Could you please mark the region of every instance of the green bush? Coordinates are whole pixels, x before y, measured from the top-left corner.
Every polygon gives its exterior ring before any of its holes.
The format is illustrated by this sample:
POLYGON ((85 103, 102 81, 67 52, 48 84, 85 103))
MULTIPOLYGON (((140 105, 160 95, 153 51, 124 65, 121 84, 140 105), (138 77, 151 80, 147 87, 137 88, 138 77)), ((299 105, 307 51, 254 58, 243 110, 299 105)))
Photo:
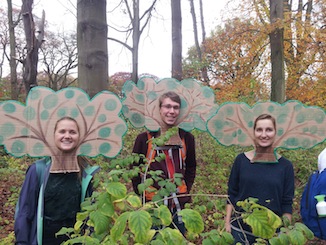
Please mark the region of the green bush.
MULTIPOLYGON (((224 218, 228 176, 235 157, 239 153, 251 149, 234 146, 228 147, 220 145, 207 133, 194 130, 196 143, 197 167, 197 173, 194 185, 191 193, 193 202, 187 205, 187 209, 197 217, 197 212, 202 217, 204 230, 200 232, 195 230, 187 235, 187 240, 197 244, 218 244, 213 242, 220 239, 228 241, 230 237, 224 231, 224 218)), ((135 170, 129 168, 129 164, 133 161, 135 156, 130 155, 135 138, 140 131, 132 129, 124 137, 124 147, 117 159, 108 159, 101 157, 93 158, 94 164, 101 165, 101 172, 97 175, 94 185, 99 190, 94 198, 97 200, 97 204, 92 206, 89 202, 84 204, 85 214, 80 214, 78 225, 84 224, 84 215, 89 215, 93 212, 91 220, 97 220, 96 229, 101 231, 104 226, 110 237, 110 230, 117 232, 114 239, 120 239, 120 244, 127 244, 132 239, 136 239, 137 229, 133 231, 118 226, 116 222, 123 222, 130 219, 130 213, 137 212, 133 215, 148 215, 144 213, 138 213, 140 209, 161 221, 159 214, 165 207, 144 205, 139 206, 137 198, 133 193, 130 182, 130 177, 136 174, 135 170), (107 199, 113 202, 113 217, 110 222, 108 217, 104 218, 100 215, 110 210, 103 209, 103 205, 109 206, 107 199), (114 196, 113 192, 120 192, 119 196, 114 196), (129 215, 120 216, 129 211, 129 215)), ((308 150, 289 150, 279 149, 277 152, 289 159, 294 164, 296 189, 294 202, 293 225, 301 222, 299 210, 302 191, 312 171, 317 169, 317 156, 326 146, 326 142, 308 150)), ((12 195, 7 201, 7 205, 14 205, 18 195, 21 182, 24 177, 24 173, 28 165, 35 160, 27 158, 16 159, 9 156, 0 150, 0 179, 4 180, 4 176, 17 176, 19 184, 11 187, 12 195)), ((291 234, 300 230, 300 225, 287 226, 286 234, 291 234)), ((171 230, 161 231, 159 240, 168 241, 167 234, 171 234, 171 230)), ((95 226, 95 222, 87 221, 87 225, 95 226)), ((104 237, 103 233, 96 234, 99 239, 104 237)), ((9 232, 7 239, 12 238, 13 234, 9 232)), ((146 241, 137 236, 138 241, 146 241)), ((74 232, 74 228, 70 228, 69 232, 74 232)), ((75 235, 76 240, 82 239, 75 235)), ((14 222, 9 219, 10 224, 14 222)))

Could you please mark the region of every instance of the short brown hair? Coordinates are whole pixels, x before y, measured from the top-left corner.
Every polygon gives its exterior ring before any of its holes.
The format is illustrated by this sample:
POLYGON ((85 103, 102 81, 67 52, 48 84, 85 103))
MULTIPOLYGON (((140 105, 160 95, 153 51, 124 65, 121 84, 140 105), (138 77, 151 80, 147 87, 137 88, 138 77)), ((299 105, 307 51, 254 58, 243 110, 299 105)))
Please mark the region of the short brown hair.
POLYGON ((168 91, 170 92, 167 92, 161 95, 159 99, 159 105, 160 109, 163 102, 164 99, 168 98, 177 103, 180 105, 181 105, 181 100, 180 96, 176 93, 172 91, 168 91))

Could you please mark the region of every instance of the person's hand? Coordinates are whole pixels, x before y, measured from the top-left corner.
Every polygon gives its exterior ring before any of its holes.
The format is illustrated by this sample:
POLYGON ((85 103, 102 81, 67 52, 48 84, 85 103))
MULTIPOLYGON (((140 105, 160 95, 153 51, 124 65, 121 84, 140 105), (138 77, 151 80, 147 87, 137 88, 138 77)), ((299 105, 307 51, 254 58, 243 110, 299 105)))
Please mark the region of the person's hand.
POLYGON ((225 228, 226 232, 232 233, 231 232, 231 225, 230 221, 226 221, 225 219, 225 228))

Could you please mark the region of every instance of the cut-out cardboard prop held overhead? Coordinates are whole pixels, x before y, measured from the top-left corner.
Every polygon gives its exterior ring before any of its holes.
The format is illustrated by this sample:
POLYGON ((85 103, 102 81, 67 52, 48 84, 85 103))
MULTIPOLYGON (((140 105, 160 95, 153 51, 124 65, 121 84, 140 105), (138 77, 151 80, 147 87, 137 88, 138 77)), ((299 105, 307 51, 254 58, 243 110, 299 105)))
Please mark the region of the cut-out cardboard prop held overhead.
POLYGON ((171 91, 175 92, 180 96, 181 100, 180 115, 175 125, 189 132, 195 128, 206 132, 206 125, 207 121, 217 110, 218 106, 215 102, 215 95, 213 90, 206 86, 202 86, 196 79, 186 79, 179 82, 178 80, 171 78, 167 78, 157 81, 149 77, 143 77, 136 84, 130 80, 126 82, 123 87, 124 98, 122 102, 123 104, 123 113, 125 117, 129 119, 132 125, 137 128, 141 128, 144 127, 150 131, 157 131, 161 129, 163 123, 159 113, 159 97, 166 92, 171 91))
POLYGON ((163 123, 159 113, 159 98, 164 92, 173 91, 180 95, 181 101, 180 114, 176 126, 187 131, 197 129, 209 132, 216 141, 223 145, 255 146, 253 134, 253 123, 256 117, 263 113, 267 113, 276 118, 277 134, 272 153, 261 154, 257 151, 256 161, 274 162, 276 157, 275 149, 281 147, 288 149, 304 148, 308 149, 326 140, 326 112, 322 108, 304 105, 298 101, 289 101, 283 104, 272 102, 260 102, 251 107, 244 103, 226 103, 220 106, 215 101, 215 94, 213 90, 194 79, 185 79, 180 82, 172 78, 168 78, 157 81, 149 77, 143 77, 136 84, 128 80, 123 87, 124 97, 121 102, 117 95, 108 91, 99 92, 92 100, 82 89, 72 87, 66 88, 56 92, 46 87, 36 87, 31 90, 26 100, 26 105, 16 101, 9 100, 0 103, 0 145, 4 145, 6 151, 16 157, 27 155, 33 157, 39 157, 50 156, 54 163, 59 161, 61 154, 54 144, 54 127, 58 119, 67 116, 74 118, 78 123, 81 137, 77 147, 70 157, 76 166, 78 155, 93 157, 100 155, 112 158, 119 154, 123 145, 123 137, 127 130, 127 125, 123 117, 127 118, 135 128, 145 128, 150 131, 162 130, 163 123))
POLYGON ((254 146, 256 150, 256 155, 253 161, 276 162, 276 149, 280 147, 288 149, 295 149, 299 148, 308 149, 326 140, 326 116, 325 112, 322 108, 311 106, 306 106, 298 101, 289 101, 283 104, 268 101, 266 102, 260 102, 251 107, 245 103, 228 103, 218 106, 215 101, 215 94, 211 89, 206 86, 202 86, 199 82, 194 79, 186 79, 180 82, 172 78, 168 78, 157 81, 151 78, 146 77, 139 80, 136 84, 131 81, 126 82, 123 88, 124 95, 123 104, 123 113, 125 117, 129 119, 132 125, 137 128, 145 127, 148 131, 157 131, 162 129, 162 122, 159 113, 159 104, 158 100, 161 95, 168 91, 173 91, 180 95, 182 101, 181 106, 180 116, 177 122, 178 127, 189 131, 196 128, 204 131, 208 131, 215 140, 221 144, 227 146, 233 145, 246 146, 254 146), (254 121, 259 115, 264 113, 271 114, 276 120, 277 133, 275 143, 270 147, 271 152, 261 152, 255 145, 253 133, 253 125, 254 121))
POLYGON ((48 88, 39 86, 32 89, 29 93, 26 100, 26 105, 12 100, 2 102, 0 105, 0 144, 5 146, 6 151, 16 157, 20 157, 26 155, 33 157, 39 157, 50 156, 53 163, 59 160, 60 153, 54 142, 54 128, 57 120, 63 117, 68 116, 76 120, 80 131, 80 140, 77 147, 71 154, 71 158, 77 163, 77 155, 93 157, 100 155, 108 157, 115 157, 122 150, 122 137, 126 133, 127 129, 125 121, 119 117, 122 105, 119 99, 115 94, 108 91, 99 92, 92 100, 82 89, 72 87, 66 88, 56 92, 48 88))
POLYGON ((248 146, 255 146, 257 155, 254 161, 261 161, 272 162, 276 160, 275 149, 280 147, 288 149, 295 149, 299 148, 308 149, 322 142, 326 139, 326 116, 325 112, 322 108, 311 106, 306 106, 298 101, 289 101, 282 104, 271 102, 264 102, 258 103, 251 107, 244 103, 226 103, 222 105, 214 116, 207 123, 208 130, 213 137, 220 143, 227 146, 233 145, 248 146), (255 145, 253 131, 253 125, 256 118, 262 114, 270 114, 276 119, 276 137, 273 145, 271 148, 272 152, 261 154, 255 145))

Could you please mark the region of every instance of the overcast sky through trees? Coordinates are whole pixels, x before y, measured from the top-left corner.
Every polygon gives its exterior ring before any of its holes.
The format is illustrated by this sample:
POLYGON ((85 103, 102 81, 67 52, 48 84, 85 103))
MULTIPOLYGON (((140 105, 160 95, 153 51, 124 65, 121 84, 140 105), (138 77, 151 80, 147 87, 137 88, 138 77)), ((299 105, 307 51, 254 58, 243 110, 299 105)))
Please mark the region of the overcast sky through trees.
MULTIPOLYGON (((158 13, 151 21, 150 29, 143 32, 140 42, 139 49, 139 74, 148 73, 155 75, 161 78, 171 76, 171 11, 170 0, 159 1, 156 9, 158 13)), ((74 5, 76 1, 62 0, 57 0, 53 1, 45 0, 34 1, 35 6, 33 10, 34 15, 41 17, 43 8, 46 14, 46 20, 54 31, 58 30, 65 31, 76 31, 76 11, 74 5)), ((109 74, 110 76, 117 72, 131 72, 131 52, 120 45, 110 41, 108 44, 109 58, 109 74)), ((203 0, 206 33, 206 37, 210 36, 210 32, 221 22, 221 12, 228 0, 203 0)), ((183 14, 183 56, 185 56, 189 47, 194 45, 194 37, 191 17, 190 12, 189 1, 181 1, 183 14)), ((114 17, 108 15, 108 24, 119 24, 119 19, 116 14, 114 17)), ((195 0, 197 22, 200 21, 198 0, 195 0)), ((20 8, 22 0, 13 0, 14 8, 20 8)), ((108 10, 113 9, 115 0, 107 1, 108 10)), ((6 1, 1 1, 0 7, 7 9, 7 5, 6 1)), ((117 33, 112 33, 109 28, 108 35, 117 38, 117 33)), ((199 37, 201 38, 201 24, 198 24, 199 37)), ((124 40, 124 35, 118 39, 124 40)))

